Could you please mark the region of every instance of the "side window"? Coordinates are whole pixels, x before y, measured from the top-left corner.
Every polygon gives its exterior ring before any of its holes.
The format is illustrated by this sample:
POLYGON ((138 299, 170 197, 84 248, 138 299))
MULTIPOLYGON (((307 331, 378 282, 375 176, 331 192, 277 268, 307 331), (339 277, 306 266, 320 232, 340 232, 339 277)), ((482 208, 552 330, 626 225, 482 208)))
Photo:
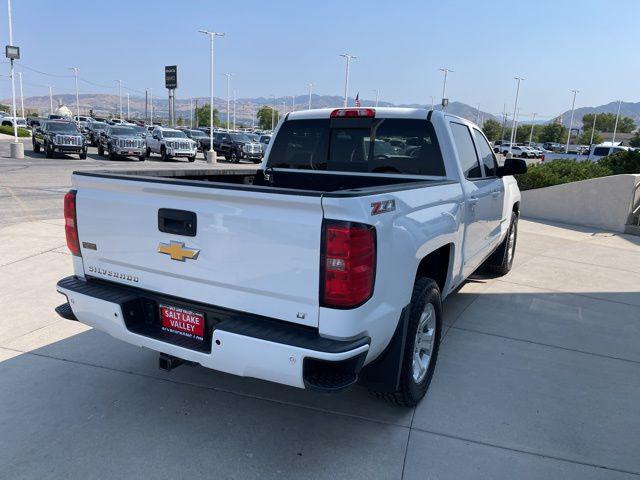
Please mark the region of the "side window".
POLYGON ((459 159, 463 173, 467 179, 473 179, 482 178, 482 173, 474 145, 469 128, 462 124, 451 122, 450 125, 455 145, 458 152, 459 159))
POLYGON ((496 162, 495 157, 491 148, 487 142, 484 136, 481 132, 476 129, 473 129, 478 149, 478 153, 484 166, 485 176, 488 177, 495 177, 497 174, 497 166, 496 162))

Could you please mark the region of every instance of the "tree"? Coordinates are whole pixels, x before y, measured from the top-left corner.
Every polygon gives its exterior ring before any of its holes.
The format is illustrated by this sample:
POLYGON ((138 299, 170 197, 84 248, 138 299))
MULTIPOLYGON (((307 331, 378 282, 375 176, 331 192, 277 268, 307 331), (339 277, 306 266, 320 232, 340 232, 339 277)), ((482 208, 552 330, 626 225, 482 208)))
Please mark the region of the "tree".
POLYGON ((558 143, 564 142, 566 141, 568 129, 561 124, 554 122, 555 123, 550 123, 543 126, 538 137, 538 141, 543 143, 547 142, 558 143))
MULTIPOLYGON (((583 132, 578 138, 578 144, 589 145, 591 141, 591 134, 592 128, 586 128, 583 132)), ((603 141, 602 137, 596 129, 593 136, 593 144, 598 144, 603 141)))
MULTIPOLYGON (((201 127, 210 127, 210 106, 208 103, 196 108, 195 117, 197 121, 197 125, 201 127)), ((214 108, 213 113, 214 126, 219 125, 218 110, 214 108)))
MULTIPOLYGON (((616 115, 612 113, 598 113, 596 120, 596 131, 609 132, 613 132, 615 125, 615 119, 616 115)), ((627 116, 623 116, 618 119, 617 131, 621 133, 631 133, 636 127, 633 118, 627 116)), ((585 129, 593 127, 594 114, 587 114, 583 116, 582 121, 585 129)))
POLYGON ((636 148, 640 148, 640 132, 636 132, 633 137, 629 140, 629 145, 632 147, 636 148))
POLYGON ((183 117, 179 116, 181 117, 178 117, 177 121, 177 125, 180 126, 184 126, 184 121, 183 117))
POLYGON ((266 130, 272 130, 277 124, 279 120, 279 115, 278 110, 274 111, 272 107, 264 105, 258 111, 256 116, 260 128, 266 130), (274 119, 272 122, 272 114, 274 119))
POLYGON ((487 119, 484 123, 482 128, 489 141, 494 141, 499 139, 501 132, 501 125, 498 121, 491 119, 487 119))
POLYGON ((3 112, 10 113, 10 107, 8 105, 0 104, 0 112, 3 112))

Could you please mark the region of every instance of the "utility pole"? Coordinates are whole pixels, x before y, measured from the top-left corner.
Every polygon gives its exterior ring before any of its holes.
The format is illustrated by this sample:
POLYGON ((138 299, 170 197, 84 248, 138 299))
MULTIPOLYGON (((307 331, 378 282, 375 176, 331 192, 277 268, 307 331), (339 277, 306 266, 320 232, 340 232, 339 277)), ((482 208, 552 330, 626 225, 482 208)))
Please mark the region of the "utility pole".
POLYGON ((122 80, 116 80, 117 84, 118 82, 119 94, 119 115, 121 122, 123 119, 122 98, 122 80))
POLYGON ((190 125, 190 129, 193 129, 193 120, 194 116, 193 111, 193 100, 191 97, 189 101, 190 125))
POLYGON ((76 98, 76 110, 77 108, 76 114, 78 118, 80 114, 79 106, 79 102, 78 81, 78 74, 79 68, 77 67, 71 67, 70 69, 74 71, 75 82, 76 98))
POLYGON ((292 112, 296 111, 295 110, 295 96, 292 96, 292 112))
POLYGON ((372 90, 375 92, 375 105, 376 109, 378 107, 379 99, 379 90, 377 89, 372 90))
POLYGON ((450 69, 446 67, 445 67, 438 69, 444 73, 443 87, 442 96, 442 107, 443 111, 445 109, 446 93, 446 89, 447 77, 449 72, 453 73, 453 70, 450 69))
POLYGON ((575 102, 576 96, 579 91, 580 90, 571 90, 572 93, 573 91, 573 99, 572 103, 570 119, 569 128, 568 132, 566 145, 565 149, 565 153, 568 153, 569 146, 571 135, 573 121, 574 115, 575 102))
POLYGON ((618 105, 617 112, 615 120, 613 135, 612 140, 612 147, 614 146, 615 138, 616 136, 618 123, 621 105, 621 100, 619 100, 618 105))
POLYGON ((49 86, 50 105, 50 114, 53 114, 53 101, 52 90, 52 86, 49 86))
POLYGON ((480 115, 480 104, 478 104, 477 108, 476 121, 476 125, 479 125, 480 115))
POLYGON ((21 103, 21 116, 25 118, 24 104, 23 85, 22 76, 22 72, 18 72, 19 80, 20 93, 21 103))
POLYGON ((275 116, 276 106, 276 100, 275 95, 272 95, 273 99, 272 117, 271 122, 271 130, 273 133, 274 127, 275 116))
POLYGON ((130 119, 130 95, 131 94, 127 93, 127 119, 130 119))
POLYGON ((592 151, 592 147, 594 139, 594 134, 596 126, 597 112, 594 112, 594 118, 593 122, 591 135, 590 140, 589 149, 588 158, 589 160, 592 151))
POLYGON ((431 100, 431 110, 434 110, 435 109, 434 104, 434 96, 430 96, 431 100))
POLYGON ((236 94, 237 92, 234 88, 233 95, 233 131, 237 130, 236 129, 236 99, 237 101, 236 94))
POLYGON ((514 142, 518 141, 517 140, 517 133, 518 125, 519 121, 520 109, 518 109, 515 120, 514 135, 514 142))
POLYGON ((513 122, 510 141, 509 149, 509 153, 512 153, 512 147, 515 140, 514 139, 516 125, 517 117, 517 111, 519 94, 520 84, 523 79, 525 78, 521 77, 514 77, 515 80, 517 80, 517 86, 515 100, 513 118, 513 122))
POLYGON ((227 131, 229 131, 230 125, 230 80, 233 74, 231 73, 227 73, 223 74, 227 77, 227 131))
POLYGON ((346 60, 345 82, 344 99, 344 105, 345 109, 348 105, 348 90, 349 80, 350 64, 351 60, 357 59, 359 57, 346 53, 344 54, 340 54, 340 56, 345 58, 346 60))
POLYGON ((313 83, 309 83, 308 85, 309 89, 308 102, 308 110, 312 109, 311 108, 312 99, 312 95, 313 83))
POLYGON ((145 89, 145 106, 144 121, 147 122, 148 120, 148 89, 145 89))
POLYGON ((224 36, 226 33, 203 30, 199 30, 199 32, 210 36, 210 41, 210 124, 209 128, 210 130, 210 144, 208 153, 206 157, 208 163, 214 163, 217 161, 216 154, 213 148, 213 135, 214 123, 213 104, 214 96, 215 74, 214 47, 214 41, 216 36, 224 36))
POLYGON ((153 125, 153 89, 151 88, 149 89, 150 105, 150 124, 153 125))
POLYGON ((529 144, 533 143, 532 142, 532 138, 534 130, 534 126, 535 120, 537 113, 533 113, 532 123, 531 128, 529 140, 529 144))

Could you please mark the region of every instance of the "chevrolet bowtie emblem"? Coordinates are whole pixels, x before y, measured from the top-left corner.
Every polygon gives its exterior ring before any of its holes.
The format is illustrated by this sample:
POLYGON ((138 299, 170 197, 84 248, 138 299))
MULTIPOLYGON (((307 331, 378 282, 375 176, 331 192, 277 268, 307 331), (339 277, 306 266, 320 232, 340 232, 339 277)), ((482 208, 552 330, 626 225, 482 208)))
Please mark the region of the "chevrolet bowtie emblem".
POLYGON ((196 249, 192 249, 184 246, 186 245, 182 242, 170 241, 170 244, 160 243, 158 247, 158 252, 169 255, 172 260, 185 261, 185 259, 189 259, 196 260, 199 254, 200 250, 196 249))

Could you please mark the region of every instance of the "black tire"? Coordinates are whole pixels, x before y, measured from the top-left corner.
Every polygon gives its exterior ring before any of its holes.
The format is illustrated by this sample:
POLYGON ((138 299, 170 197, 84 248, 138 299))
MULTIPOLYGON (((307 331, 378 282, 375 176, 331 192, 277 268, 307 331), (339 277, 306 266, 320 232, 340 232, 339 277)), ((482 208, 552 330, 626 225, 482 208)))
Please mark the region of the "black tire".
POLYGON ((189 163, 190 162, 194 162, 196 159, 196 155, 193 156, 188 158, 189 163))
POLYGON ((146 157, 149 158, 151 154, 151 150, 148 146, 146 149, 146 157))
POLYGON ((33 143, 33 149, 35 153, 39 153, 41 148, 39 143, 38 142, 34 140, 33 143))
POLYGON ((142 162, 143 161, 145 161, 146 157, 146 155, 142 154, 144 155, 140 155, 138 158, 138 160, 142 162))
POLYGON ((168 156, 166 152, 166 148, 162 147, 161 150, 161 160, 164 161, 168 161, 170 157, 168 156))
POLYGON ((104 150, 101 144, 99 144, 98 147, 98 154, 100 157, 104 156, 104 150))
POLYGON ((53 158, 53 150, 49 145, 45 143, 44 148, 45 146, 45 150, 46 158, 53 158))
POLYGON ((410 311, 407 329, 407 336, 401 366, 399 388, 393 392, 370 392, 375 396, 401 406, 411 407, 416 405, 425 395, 432 379, 437 361, 442 329, 442 315, 441 294, 438 286, 434 280, 424 277, 419 277, 415 283, 412 295, 410 311), (434 317, 433 341, 430 351, 430 359, 424 375, 418 382, 414 378, 413 361, 417 340, 417 333, 423 313, 427 308, 427 304, 431 304, 434 317))
POLYGON ((87 153, 85 152, 81 153, 80 152, 79 158, 83 160, 87 158, 87 153))
POLYGON ((506 237, 500 245, 485 262, 483 266, 489 271, 501 275, 507 274, 512 268, 515 252, 517 240, 517 233, 518 217, 517 213, 512 212, 510 225, 506 237))
POLYGON ((232 163, 237 163, 239 162, 238 157, 235 151, 231 151, 230 156, 230 157, 229 161, 232 163))
POLYGON ((118 157, 109 146, 108 151, 109 159, 113 161, 117 160, 118 158, 118 157))

